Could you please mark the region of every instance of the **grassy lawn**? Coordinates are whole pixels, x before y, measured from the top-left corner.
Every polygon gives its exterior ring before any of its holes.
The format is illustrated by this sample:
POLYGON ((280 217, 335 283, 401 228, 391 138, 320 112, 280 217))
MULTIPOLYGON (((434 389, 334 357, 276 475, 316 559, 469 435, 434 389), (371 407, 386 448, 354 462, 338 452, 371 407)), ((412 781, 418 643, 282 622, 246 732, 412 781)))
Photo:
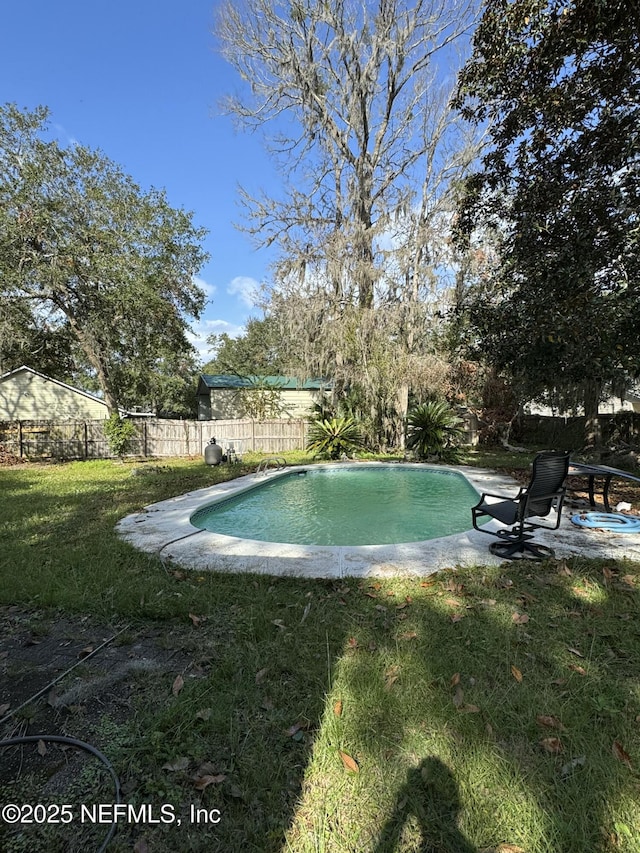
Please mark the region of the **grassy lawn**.
MULTIPOLYGON (((103 688, 98 705, 35 703, 0 726, 0 737, 44 733, 67 734, 91 742, 110 759, 122 783, 124 800, 132 804, 171 805, 179 823, 122 824, 108 850, 330 853, 468 853, 482 851, 541 853, 640 852, 640 565, 628 562, 576 560, 447 571, 427 578, 331 582, 187 572, 120 543, 113 530, 117 519, 150 503, 242 473, 240 468, 209 469, 196 459, 142 464, 97 462, 0 468, 0 600, 6 623, 40 643, 61 620, 98 622, 118 636, 112 652, 133 660, 140 643, 151 634, 171 664, 132 670, 125 681, 103 688), (206 810, 218 823, 193 822, 191 806, 206 810)), ((113 802, 108 776, 89 767, 63 787, 41 780, 35 748, 20 753, 19 775, 0 777, 0 802, 113 802)), ((107 828, 73 824, 19 830, 0 825, 0 849, 9 852, 96 850, 107 828)), ((529 466, 528 457, 475 453, 467 462, 512 470, 529 466)), ((0 709, 19 671, 10 651, 0 656, 0 709)), ((81 665, 58 688, 80 689, 81 665)))

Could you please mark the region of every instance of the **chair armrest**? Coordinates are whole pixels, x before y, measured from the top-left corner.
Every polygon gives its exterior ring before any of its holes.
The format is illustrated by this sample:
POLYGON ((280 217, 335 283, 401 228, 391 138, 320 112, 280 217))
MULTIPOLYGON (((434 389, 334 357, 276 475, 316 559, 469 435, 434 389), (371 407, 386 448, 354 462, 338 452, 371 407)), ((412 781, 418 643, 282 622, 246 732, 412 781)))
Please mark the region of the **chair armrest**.
POLYGON ((483 503, 486 497, 492 497, 501 499, 506 500, 519 501, 526 489, 521 487, 516 495, 506 495, 497 493, 485 492, 482 493, 479 503, 483 503))

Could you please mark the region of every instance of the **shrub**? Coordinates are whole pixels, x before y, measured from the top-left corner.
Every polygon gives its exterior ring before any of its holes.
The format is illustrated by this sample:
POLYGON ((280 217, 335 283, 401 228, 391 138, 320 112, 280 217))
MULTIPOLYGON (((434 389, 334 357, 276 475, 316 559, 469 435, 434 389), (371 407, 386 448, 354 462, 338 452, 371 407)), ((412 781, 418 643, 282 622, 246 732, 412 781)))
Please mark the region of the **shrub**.
POLYGON ((460 452, 455 443, 464 433, 461 427, 462 421, 445 401, 430 401, 417 406, 409 412, 407 419, 407 448, 414 450, 418 458, 425 458, 433 454, 443 461, 452 462, 458 461, 460 452))
POLYGON ((132 439, 136 437, 137 433, 136 427, 132 421, 126 419, 122 419, 117 413, 114 413, 105 421, 103 429, 109 447, 112 453, 120 457, 124 456, 130 448, 132 439))
POLYGON ((309 429, 307 444, 307 450, 316 451, 319 455, 338 460, 342 454, 348 454, 363 447, 363 440, 361 430, 354 418, 348 417, 335 418, 319 420, 312 423, 309 429))

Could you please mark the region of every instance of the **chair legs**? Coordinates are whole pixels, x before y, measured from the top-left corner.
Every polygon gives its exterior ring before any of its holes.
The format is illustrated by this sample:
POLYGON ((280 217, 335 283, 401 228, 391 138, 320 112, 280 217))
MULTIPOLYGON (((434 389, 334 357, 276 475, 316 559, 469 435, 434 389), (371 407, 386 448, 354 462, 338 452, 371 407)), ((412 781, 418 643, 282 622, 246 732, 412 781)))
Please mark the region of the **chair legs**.
POLYGON ((554 558, 555 554, 553 550, 546 546, 532 542, 533 535, 523 533, 518 538, 512 539, 503 536, 504 541, 496 542, 490 544, 489 549, 492 554, 504 559, 518 560, 541 561, 547 559, 554 558))

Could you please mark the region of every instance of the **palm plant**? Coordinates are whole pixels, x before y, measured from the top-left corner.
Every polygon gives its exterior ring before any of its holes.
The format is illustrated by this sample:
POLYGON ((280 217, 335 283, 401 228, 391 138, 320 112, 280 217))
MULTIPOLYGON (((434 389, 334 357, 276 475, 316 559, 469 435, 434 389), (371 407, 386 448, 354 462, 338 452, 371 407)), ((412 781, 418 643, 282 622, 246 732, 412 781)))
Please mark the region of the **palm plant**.
POLYGON ((407 419, 407 435, 406 444, 408 449, 414 450, 418 458, 425 458, 433 454, 444 461, 455 462, 459 457, 459 450, 454 443, 465 433, 461 426, 463 422, 445 401, 430 401, 419 405, 409 412, 407 419))
POLYGON ((359 426, 355 419, 350 417, 335 417, 330 419, 320 419, 315 421, 310 425, 307 442, 307 450, 316 451, 319 455, 333 459, 337 459, 344 454, 349 454, 363 446, 363 437, 359 426))

